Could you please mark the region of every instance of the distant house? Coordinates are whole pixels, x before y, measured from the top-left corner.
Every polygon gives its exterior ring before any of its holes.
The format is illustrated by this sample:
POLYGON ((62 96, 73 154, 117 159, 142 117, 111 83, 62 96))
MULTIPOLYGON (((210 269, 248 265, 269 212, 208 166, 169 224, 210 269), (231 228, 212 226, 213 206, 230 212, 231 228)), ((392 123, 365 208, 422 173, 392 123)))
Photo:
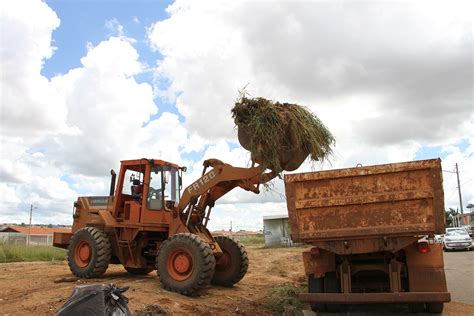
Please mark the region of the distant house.
POLYGON ((276 246, 280 245, 291 246, 292 244, 289 227, 288 220, 288 215, 279 215, 275 216, 263 216, 263 220, 265 241, 265 246, 276 246))
POLYGON ((211 234, 214 236, 226 236, 240 239, 244 239, 250 237, 259 236, 257 235, 261 235, 264 233, 261 231, 250 231, 244 230, 234 231, 224 230, 220 230, 218 231, 213 231, 211 234))
POLYGON ((28 235, 30 235, 30 245, 52 245, 53 241, 53 236, 54 232, 71 232, 71 228, 65 227, 52 227, 36 226, 32 226, 30 231, 29 226, 10 225, 0 229, 0 242, 10 243, 15 244, 26 244, 28 239, 28 235))

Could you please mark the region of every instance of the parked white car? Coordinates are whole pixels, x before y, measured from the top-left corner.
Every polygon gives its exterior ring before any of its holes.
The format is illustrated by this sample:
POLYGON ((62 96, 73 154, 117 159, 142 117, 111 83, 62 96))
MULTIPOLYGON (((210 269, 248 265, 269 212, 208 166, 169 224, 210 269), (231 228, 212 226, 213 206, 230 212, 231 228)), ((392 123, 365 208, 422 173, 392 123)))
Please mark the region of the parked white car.
POLYGON ((447 228, 443 240, 443 246, 446 251, 458 249, 464 249, 469 250, 472 246, 472 240, 468 233, 464 228, 460 227, 456 227, 454 228, 447 228))

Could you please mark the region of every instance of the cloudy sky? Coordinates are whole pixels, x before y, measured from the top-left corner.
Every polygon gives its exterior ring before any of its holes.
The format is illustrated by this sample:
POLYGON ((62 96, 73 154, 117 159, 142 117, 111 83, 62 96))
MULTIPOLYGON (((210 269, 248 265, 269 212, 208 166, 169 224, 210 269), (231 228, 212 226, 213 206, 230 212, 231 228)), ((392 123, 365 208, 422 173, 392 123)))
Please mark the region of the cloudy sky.
MULTIPOLYGON (((250 1, 224 1, 80 0, 2 0, 0 6, 0 100, 0 222, 27 222, 30 204, 35 205, 33 223, 71 224, 72 202, 80 195, 107 195, 110 168, 118 169, 120 160, 147 157, 167 160, 189 167, 184 184, 197 180, 204 159, 217 158, 237 166, 248 166, 249 155, 238 143, 230 111, 240 89, 247 85, 250 95, 306 105, 326 124, 338 141, 330 165, 304 165, 299 171, 318 170, 441 157, 443 161, 446 207, 459 208, 454 164, 459 163, 463 204, 474 203, 473 21, 470 14, 474 9, 470 1, 449 3, 426 2, 250 1)), ((257 194, 236 190, 218 202, 210 223, 212 229, 228 229, 231 220, 235 229, 262 229, 262 215, 286 214, 283 183, 277 179, 272 192, 257 194)))

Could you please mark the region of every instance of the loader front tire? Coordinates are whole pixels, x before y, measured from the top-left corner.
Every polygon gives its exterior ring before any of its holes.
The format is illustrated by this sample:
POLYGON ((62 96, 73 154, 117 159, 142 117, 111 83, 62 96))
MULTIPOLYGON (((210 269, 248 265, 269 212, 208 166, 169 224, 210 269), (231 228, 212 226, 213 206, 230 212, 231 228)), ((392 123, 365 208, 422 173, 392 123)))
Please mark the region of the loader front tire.
POLYGON ((100 229, 93 227, 84 227, 75 232, 71 239, 71 242, 68 248, 67 259, 68 257, 68 264, 73 274, 81 278, 95 278, 101 276, 107 269, 111 259, 111 246, 108 235, 100 229))
POLYGON ((188 233, 181 233, 173 236, 163 242, 159 249, 156 261, 157 272, 163 288, 175 292, 186 295, 192 295, 208 285, 214 274, 215 263, 215 258, 209 244, 205 242, 196 235, 188 233))
POLYGON ((223 253, 220 257, 216 259, 216 265, 214 275, 211 282, 213 284, 227 287, 231 287, 242 279, 245 275, 248 269, 249 261, 247 253, 244 246, 238 241, 225 236, 218 236, 214 238, 219 245, 223 253))

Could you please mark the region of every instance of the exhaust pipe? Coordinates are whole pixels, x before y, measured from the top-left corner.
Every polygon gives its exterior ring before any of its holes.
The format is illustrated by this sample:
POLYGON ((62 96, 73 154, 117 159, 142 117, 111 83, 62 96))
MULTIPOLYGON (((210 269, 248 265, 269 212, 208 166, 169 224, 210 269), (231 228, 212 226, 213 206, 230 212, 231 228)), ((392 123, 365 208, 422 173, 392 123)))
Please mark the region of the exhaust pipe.
POLYGON ((111 175, 111 179, 110 192, 110 196, 113 196, 114 194, 115 189, 116 175, 115 171, 113 169, 110 171, 111 175))

